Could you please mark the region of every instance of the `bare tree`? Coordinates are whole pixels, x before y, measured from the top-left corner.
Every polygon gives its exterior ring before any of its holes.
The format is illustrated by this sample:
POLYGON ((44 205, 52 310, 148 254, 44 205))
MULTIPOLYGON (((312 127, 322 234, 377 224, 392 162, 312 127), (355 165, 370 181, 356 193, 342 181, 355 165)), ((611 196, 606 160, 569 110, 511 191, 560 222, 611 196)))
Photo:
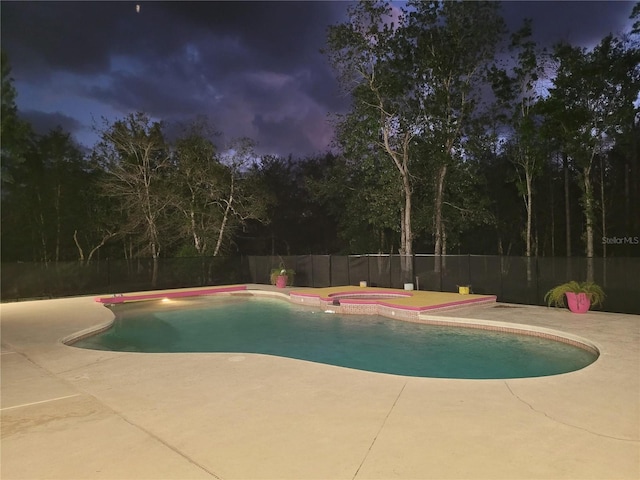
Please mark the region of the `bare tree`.
POLYGON ((101 140, 96 147, 95 155, 104 170, 107 174, 102 184, 105 194, 117 198, 126 220, 122 233, 131 233, 141 240, 140 254, 149 254, 153 260, 152 286, 156 287, 158 271, 158 261, 162 248, 160 225, 162 214, 169 203, 165 179, 170 166, 170 153, 162 132, 162 125, 158 122, 153 122, 145 113, 135 113, 110 125, 105 120, 105 126, 101 132, 101 140))

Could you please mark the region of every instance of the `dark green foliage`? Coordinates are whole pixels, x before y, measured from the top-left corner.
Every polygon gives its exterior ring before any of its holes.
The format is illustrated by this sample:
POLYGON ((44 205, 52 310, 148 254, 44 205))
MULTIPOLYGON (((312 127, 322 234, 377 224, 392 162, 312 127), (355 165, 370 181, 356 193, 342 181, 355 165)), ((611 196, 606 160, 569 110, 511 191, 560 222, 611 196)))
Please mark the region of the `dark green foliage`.
MULTIPOLYGON (((305 158, 258 157, 246 141, 233 158, 224 156, 228 149, 204 121, 196 118, 176 141, 168 142, 161 122, 151 122, 144 113, 131 115, 104 127, 105 141, 86 156, 60 128, 40 137, 19 117, 8 59, 2 55, 2 261, 78 261, 84 267, 98 259, 218 255, 243 254, 273 254, 398 253, 409 238, 419 253, 434 253, 437 237, 448 253, 550 256, 583 251, 590 240, 594 256, 638 256, 640 247, 632 241, 640 235, 640 123, 637 102, 640 74, 637 41, 608 36, 591 50, 563 44, 553 49, 559 71, 544 82, 550 92, 535 90, 543 76, 543 52, 529 40, 536 26, 528 23, 511 35, 512 68, 497 67, 485 75, 503 31, 497 2, 415 2, 394 24, 365 20, 389 19, 389 5, 383 2, 359 2, 352 7, 361 24, 345 23, 328 30, 334 64, 363 67, 338 70, 355 107, 337 119, 336 142, 342 151, 305 158), (147 166, 152 175, 150 185, 133 174, 144 165, 138 146, 152 147, 147 166), (486 105, 489 79, 493 84, 498 102, 486 105), (625 238, 623 244, 607 244, 602 237, 625 238), (411 199, 411 220, 406 224, 407 196, 411 199)), ((197 273, 203 280, 219 274, 209 267, 197 273)))

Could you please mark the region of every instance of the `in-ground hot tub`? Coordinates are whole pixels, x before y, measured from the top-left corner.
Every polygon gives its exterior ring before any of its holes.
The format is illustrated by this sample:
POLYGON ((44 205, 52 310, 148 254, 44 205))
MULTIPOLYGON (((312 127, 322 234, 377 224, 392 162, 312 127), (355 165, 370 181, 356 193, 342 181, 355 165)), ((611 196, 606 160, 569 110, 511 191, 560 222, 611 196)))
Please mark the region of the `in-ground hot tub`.
POLYGON ((337 313, 354 314, 379 315, 407 320, 418 320, 420 314, 426 312, 473 304, 495 303, 496 299, 495 295, 462 295, 454 293, 443 292, 409 291, 383 288, 361 287, 329 287, 321 289, 293 290, 290 294, 290 300, 294 303, 321 308, 337 313))

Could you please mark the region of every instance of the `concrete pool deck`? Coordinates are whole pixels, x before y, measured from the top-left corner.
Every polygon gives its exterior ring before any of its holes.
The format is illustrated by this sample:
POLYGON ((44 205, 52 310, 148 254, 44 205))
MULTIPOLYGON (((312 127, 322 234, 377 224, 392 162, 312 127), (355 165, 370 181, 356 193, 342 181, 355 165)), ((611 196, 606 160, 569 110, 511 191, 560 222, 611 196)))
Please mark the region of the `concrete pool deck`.
POLYGON ((478 305, 429 314, 434 317, 492 320, 555 330, 585 339, 597 346, 602 355, 595 363, 579 371, 550 377, 506 380, 456 380, 407 377, 359 371, 291 359, 250 354, 148 354, 83 350, 62 344, 61 339, 112 320, 112 312, 89 297, 1 304, 0 309, 1 345, 1 479, 183 479, 194 478, 249 479, 477 479, 640 479, 640 316, 592 312, 580 316, 561 309, 503 304, 478 305))

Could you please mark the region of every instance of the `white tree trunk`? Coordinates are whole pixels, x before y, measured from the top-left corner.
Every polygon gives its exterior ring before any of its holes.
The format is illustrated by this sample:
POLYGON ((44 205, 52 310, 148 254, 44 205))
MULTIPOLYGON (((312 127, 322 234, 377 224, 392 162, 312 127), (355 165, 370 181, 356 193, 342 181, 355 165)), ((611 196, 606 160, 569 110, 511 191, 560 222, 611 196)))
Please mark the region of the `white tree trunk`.
POLYGON ((212 256, 217 256, 221 247, 226 227, 228 220, 229 214, 231 210, 234 199, 234 179, 233 174, 231 178, 230 192, 228 200, 227 200, 224 214, 215 248, 212 256))
POLYGON ((587 275, 587 281, 592 282, 594 281, 594 269, 593 258, 594 254, 593 237, 593 221, 594 217, 593 196, 593 188, 589 177, 590 175, 590 166, 583 169, 584 203, 585 228, 586 238, 587 275))
POLYGON ((435 246, 434 253, 436 257, 435 266, 435 271, 439 273, 441 266, 441 256, 443 255, 444 245, 444 234, 442 210, 444 199, 444 195, 445 179, 447 171, 447 165, 442 165, 438 171, 436 181, 436 187, 434 220, 435 240, 435 246))

